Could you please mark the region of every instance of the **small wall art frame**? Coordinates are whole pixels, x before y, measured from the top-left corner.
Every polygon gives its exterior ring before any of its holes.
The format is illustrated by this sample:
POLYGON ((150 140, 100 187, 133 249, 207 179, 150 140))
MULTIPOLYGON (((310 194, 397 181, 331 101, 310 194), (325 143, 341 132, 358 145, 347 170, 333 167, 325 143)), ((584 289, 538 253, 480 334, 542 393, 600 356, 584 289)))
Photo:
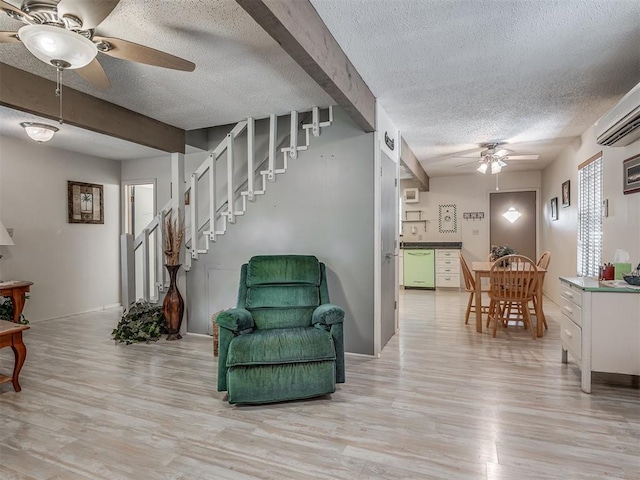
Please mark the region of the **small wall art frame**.
POLYGON ((553 197, 551 200, 551 220, 558 220, 558 197, 553 197))
POLYGON ((636 155, 623 161, 623 194, 628 194, 640 192, 640 155, 636 155))
POLYGON ((104 224, 104 204, 103 185, 72 181, 68 181, 68 222, 73 223, 96 224, 104 224))
POLYGON ((405 188, 403 191, 403 198, 405 203, 419 203, 419 189, 417 188, 405 188))
POLYGON ((568 180, 562 183, 562 206, 566 208, 570 206, 570 180, 568 180))

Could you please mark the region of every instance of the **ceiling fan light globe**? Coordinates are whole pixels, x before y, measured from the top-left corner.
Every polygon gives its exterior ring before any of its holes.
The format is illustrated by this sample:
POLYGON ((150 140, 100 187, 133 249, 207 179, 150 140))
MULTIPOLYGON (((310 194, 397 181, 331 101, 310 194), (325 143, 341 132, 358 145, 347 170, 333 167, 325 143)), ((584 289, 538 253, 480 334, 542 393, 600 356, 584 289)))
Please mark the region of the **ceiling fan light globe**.
POLYGON ((491 164, 491 173, 494 174, 500 173, 500 172, 502 168, 499 163, 498 161, 493 161, 491 164))
POLYGON ((45 63, 56 66, 68 64, 68 69, 75 69, 85 67, 97 56, 97 48, 91 40, 77 33, 56 26, 35 24, 23 26, 18 31, 18 36, 28 50, 37 58, 45 63))
POLYGON ((487 171, 487 167, 488 169, 487 163, 482 163, 477 169, 477 171, 483 174, 485 174, 487 171))

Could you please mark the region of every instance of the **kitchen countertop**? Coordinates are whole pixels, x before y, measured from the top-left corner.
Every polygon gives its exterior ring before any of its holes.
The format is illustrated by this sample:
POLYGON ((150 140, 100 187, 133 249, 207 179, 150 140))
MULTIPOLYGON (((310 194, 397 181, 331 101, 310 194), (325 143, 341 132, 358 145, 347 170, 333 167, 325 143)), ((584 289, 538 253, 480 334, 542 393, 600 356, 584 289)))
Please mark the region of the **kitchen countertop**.
POLYGON ((595 292, 635 293, 640 293, 640 287, 631 286, 622 280, 606 281, 599 281, 592 277, 559 277, 561 281, 564 281, 584 291, 595 292))
POLYGON ((405 249, 462 249, 462 242, 400 242, 400 248, 405 249))

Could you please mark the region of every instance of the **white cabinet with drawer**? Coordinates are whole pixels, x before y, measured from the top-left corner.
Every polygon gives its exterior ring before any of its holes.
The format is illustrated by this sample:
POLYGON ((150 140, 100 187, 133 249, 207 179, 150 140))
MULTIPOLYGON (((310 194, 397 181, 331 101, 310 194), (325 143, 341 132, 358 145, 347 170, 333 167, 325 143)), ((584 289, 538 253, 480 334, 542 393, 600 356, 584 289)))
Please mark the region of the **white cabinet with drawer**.
POLYGON ((597 280, 579 277, 561 278, 561 316, 560 320, 562 347, 562 361, 568 364, 568 353, 581 369, 581 388, 586 393, 591 393, 591 373, 595 371, 633 375, 640 375, 640 291, 636 290, 601 287, 597 280))
POLYGON ((436 249, 435 254, 436 280, 436 287, 447 287, 460 288, 460 263, 457 249, 436 249))

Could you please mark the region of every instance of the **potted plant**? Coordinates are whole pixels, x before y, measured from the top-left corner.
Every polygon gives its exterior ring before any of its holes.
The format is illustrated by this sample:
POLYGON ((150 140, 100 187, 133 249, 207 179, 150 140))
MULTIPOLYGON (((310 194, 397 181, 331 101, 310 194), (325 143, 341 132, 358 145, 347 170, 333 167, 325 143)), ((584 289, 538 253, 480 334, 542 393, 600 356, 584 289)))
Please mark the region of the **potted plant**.
POLYGON ((112 332, 112 336, 115 341, 129 344, 141 342, 146 342, 157 341, 160 337, 162 333, 166 333, 165 322, 161 306, 152 304, 142 300, 134 303, 124 312, 118 325, 112 332))
POLYGON ((177 287, 177 274, 181 265, 179 262, 181 249, 184 239, 184 223, 178 214, 174 220, 173 215, 173 211, 165 217, 163 228, 163 249, 165 257, 165 265, 170 277, 170 284, 165 296, 163 303, 163 311, 168 333, 167 340, 176 340, 182 338, 179 333, 184 312, 184 301, 177 287))
POLYGON ((514 249, 507 245, 501 246, 492 245, 491 250, 491 257, 494 262, 503 256, 512 255, 518 253, 514 249))

